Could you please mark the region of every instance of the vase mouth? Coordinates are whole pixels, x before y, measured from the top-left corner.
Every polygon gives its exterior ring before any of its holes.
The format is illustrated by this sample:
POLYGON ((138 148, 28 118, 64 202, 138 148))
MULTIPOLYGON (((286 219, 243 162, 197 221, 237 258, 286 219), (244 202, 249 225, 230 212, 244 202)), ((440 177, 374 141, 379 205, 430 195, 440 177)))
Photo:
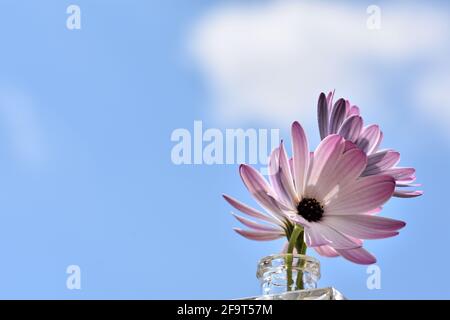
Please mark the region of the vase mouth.
POLYGON ((291 253, 277 253, 275 254, 271 254, 262 258, 261 258, 259 262, 262 262, 263 260, 277 258, 285 257, 290 255, 295 258, 301 258, 301 259, 317 263, 319 263, 319 260, 311 256, 303 254, 291 253))
POLYGON ((285 262, 287 257, 291 256, 293 260, 297 262, 296 264, 302 266, 297 268, 308 273, 317 281, 320 277, 320 262, 315 258, 307 255, 299 254, 277 253, 279 254, 272 254, 264 257, 259 260, 257 270, 257 278, 261 280, 263 278, 270 272, 278 272, 275 270, 280 270, 285 268, 284 262, 285 262))

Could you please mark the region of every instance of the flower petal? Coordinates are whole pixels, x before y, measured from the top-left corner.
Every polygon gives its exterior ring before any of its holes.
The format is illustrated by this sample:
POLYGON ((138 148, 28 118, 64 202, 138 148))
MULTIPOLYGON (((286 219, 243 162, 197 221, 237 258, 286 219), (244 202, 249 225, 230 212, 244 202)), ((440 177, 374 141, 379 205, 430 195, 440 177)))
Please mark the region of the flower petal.
POLYGON ((338 257, 339 255, 336 251, 336 250, 331 247, 327 245, 323 245, 325 246, 314 247, 314 248, 317 252, 319 255, 327 257, 338 257))
POLYGON ((382 207, 378 207, 378 208, 371 210, 365 213, 365 214, 369 215, 373 215, 377 214, 382 211, 382 207))
POLYGON ((320 246, 327 245, 331 242, 325 238, 318 230, 317 228, 305 227, 304 232, 304 240, 305 242, 308 247, 316 247, 320 246))
POLYGON ((320 182, 324 181, 326 176, 332 172, 336 166, 336 163, 342 154, 345 146, 344 139, 338 135, 328 135, 319 145, 313 155, 312 166, 310 174, 308 178, 304 194, 307 196, 314 198, 317 192, 321 187, 320 182))
POLYGON ((294 206, 298 203, 299 199, 295 190, 294 181, 290 168, 289 161, 284 145, 283 140, 280 145, 279 168, 281 181, 282 185, 286 192, 290 200, 292 205, 294 206))
POLYGON ((345 100, 341 98, 335 104, 332 111, 330 119, 330 122, 329 127, 330 125, 329 134, 333 134, 337 133, 345 118, 346 114, 346 105, 345 100))
POLYGON ((398 183, 404 183, 402 184, 414 182, 415 178, 415 170, 416 169, 412 168, 397 167, 395 168, 388 169, 383 171, 383 174, 389 175, 393 177, 397 182, 398 183))
POLYGON ((305 228, 310 227, 310 222, 309 222, 301 216, 296 213, 297 212, 293 212, 289 214, 288 217, 290 221, 298 224, 304 227, 305 228))
POLYGON ((280 166, 279 162, 280 150, 279 148, 275 148, 272 152, 269 158, 268 169, 270 183, 278 197, 283 203, 287 204, 291 203, 290 198, 282 182, 280 166))
POLYGON ((318 120, 319 126, 320 136, 322 140, 328 135, 329 129, 328 125, 329 121, 329 113, 327 99, 324 93, 321 93, 319 97, 318 104, 318 120))
POLYGON ((293 122, 291 131, 292 137, 293 165, 293 175, 295 183, 296 192, 299 197, 303 194, 309 163, 310 154, 308 144, 304 130, 298 122, 293 122))
POLYGON ((283 237, 284 235, 281 233, 277 232, 259 231, 255 231, 243 230, 238 228, 234 228, 235 232, 236 232, 242 236, 249 239, 259 241, 266 241, 275 240, 283 237))
POLYGON ((335 90, 331 91, 327 94, 326 103, 327 101, 328 110, 328 114, 330 115, 332 111, 333 100, 334 98, 335 90))
POLYGON ((363 121, 361 117, 357 115, 355 115, 346 119, 340 128, 338 132, 338 134, 345 138, 345 139, 351 141, 355 143, 361 132, 363 124, 363 121))
POLYGON ((342 215, 338 216, 327 216, 322 219, 323 223, 347 235, 361 239, 379 239, 386 238, 398 235, 397 229, 398 230, 405 226, 404 222, 392 219, 370 215, 342 215))
POLYGON ((390 176, 381 175, 379 176, 371 176, 360 178, 354 183, 342 188, 335 197, 329 200, 325 205, 325 215, 331 215, 362 214, 381 206, 390 199, 394 192, 395 186, 395 180, 390 176))
POLYGON ((365 176, 379 174, 383 174, 385 170, 390 169, 396 166, 400 160, 400 153, 392 150, 383 150, 372 154, 368 156, 368 163, 366 168, 362 174, 362 176, 365 176))
POLYGON ((250 166, 243 164, 240 167, 240 171, 241 177, 245 185, 257 202, 269 212, 279 218, 283 216, 282 210, 280 208, 279 200, 273 197, 274 192, 259 172, 250 166))
POLYGON ((413 183, 402 183, 396 182, 396 187, 419 187, 423 186, 421 184, 413 183))
POLYGON ((412 198, 417 197, 423 195, 423 191, 418 191, 400 190, 396 189, 393 196, 395 197, 402 198, 412 198))
MULTIPOLYGON (((361 246, 360 240, 350 238, 338 231, 320 222, 310 223, 311 232, 317 232, 322 237, 329 241, 330 246, 336 249, 345 249, 356 248, 361 246)), ((319 245, 323 245, 324 244, 318 241, 319 245)))
POLYGON ((360 109, 356 106, 352 106, 349 110, 347 116, 358 115, 359 117, 360 113, 360 109))
POLYGON ((240 222, 246 226, 252 229, 263 231, 278 232, 283 232, 283 229, 279 228, 276 228, 263 224, 253 221, 232 213, 233 216, 240 222))
MULTIPOLYGON (((294 176, 294 169, 293 158, 292 156, 289 160, 289 163, 290 169, 294 176)), ((295 182, 295 176, 294 178, 294 184, 295 182)))
POLYGON ((346 140, 345 143, 344 153, 345 152, 346 152, 353 149, 359 149, 356 145, 356 144, 350 141, 346 140))
POLYGON ((264 221, 272 223, 277 224, 279 220, 274 218, 274 217, 266 215, 248 206, 229 196, 224 194, 223 196, 226 201, 235 208, 243 213, 244 213, 250 216, 264 221))
POLYGON ((376 259, 373 255, 363 248, 357 248, 353 249, 345 250, 336 249, 337 253, 343 257, 344 258, 352 262, 359 264, 367 265, 371 264, 376 263, 376 259))
POLYGON ((377 151, 379 148, 383 140, 384 136, 383 132, 381 130, 378 138, 378 139, 375 143, 371 150, 370 150, 368 154, 371 154, 377 151))
POLYGON ((351 107, 350 101, 349 100, 345 100, 346 112, 346 117, 347 117, 351 107))
POLYGON ((327 198, 331 196, 349 183, 355 181, 361 174, 366 167, 367 159, 366 155, 361 150, 357 149, 353 149, 343 154, 339 160, 333 172, 323 178, 327 180, 321 184, 322 187, 318 191, 318 198, 326 202, 327 198))
POLYGON ((360 137, 357 139, 356 143, 361 150, 362 150, 367 154, 371 154, 372 152, 379 142, 380 138, 381 135, 380 130, 378 125, 371 125, 362 129, 360 137))

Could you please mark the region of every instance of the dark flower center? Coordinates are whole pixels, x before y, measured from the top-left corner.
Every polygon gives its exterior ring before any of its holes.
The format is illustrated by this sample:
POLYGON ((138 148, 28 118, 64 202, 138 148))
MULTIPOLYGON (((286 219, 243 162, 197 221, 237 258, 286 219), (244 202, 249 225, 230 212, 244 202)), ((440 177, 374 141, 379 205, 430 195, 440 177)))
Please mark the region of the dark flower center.
POLYGON ((305 219, 310 222, 315 222, 320 221, 322 217, 324 212, 323 207, 317 200, 310 198, 305 198, 298 204, 297 209, 297 213, 305 219))

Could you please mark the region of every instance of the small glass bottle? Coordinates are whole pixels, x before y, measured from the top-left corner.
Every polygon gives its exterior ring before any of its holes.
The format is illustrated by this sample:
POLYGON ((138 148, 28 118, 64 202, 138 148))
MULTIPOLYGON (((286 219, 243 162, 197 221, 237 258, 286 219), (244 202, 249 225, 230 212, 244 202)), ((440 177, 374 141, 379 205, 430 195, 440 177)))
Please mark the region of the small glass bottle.
POLYGON ((260 260, 257 269, 257 277, 260 282, 262 292, 262 296, 248 298, 254 300, 340 300, 345 299, 343 295, 335 289, 330 287, 327 288, 317 289, 317 283, 320 278, 320 262, 314 258, 305 255, 295 254, 277 254, 265 257, 260 260))

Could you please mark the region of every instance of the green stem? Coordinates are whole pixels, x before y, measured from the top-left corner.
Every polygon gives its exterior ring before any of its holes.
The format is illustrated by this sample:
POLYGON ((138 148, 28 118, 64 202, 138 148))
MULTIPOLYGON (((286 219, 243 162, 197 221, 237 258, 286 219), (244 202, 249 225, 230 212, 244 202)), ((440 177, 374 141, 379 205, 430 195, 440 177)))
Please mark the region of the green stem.
MULTIPOLYGON (((302 290, 304 289, 303 276, 303 272, 301 271, 303 268, 304 260, 303 262, 300 258, 298 261, 297 267, 298 267, 297 273, 296 284, 296 289, 298 290, 302 290)), ((296 248, 298 253, 305 256, 307 248, 306 244, 303 239, 303 231, 300 235, 296 244, 296 248)))
POLYGON ((303 232, 303 228, 296 224, 290 236, 289 241, 287 252, 286 260, 287 270, 287 291, 291 291, 291 289, 293 282, 292 274, 293 252, 295 246, 296 248, 297 240, 299 237, 299 235, 303 232))

